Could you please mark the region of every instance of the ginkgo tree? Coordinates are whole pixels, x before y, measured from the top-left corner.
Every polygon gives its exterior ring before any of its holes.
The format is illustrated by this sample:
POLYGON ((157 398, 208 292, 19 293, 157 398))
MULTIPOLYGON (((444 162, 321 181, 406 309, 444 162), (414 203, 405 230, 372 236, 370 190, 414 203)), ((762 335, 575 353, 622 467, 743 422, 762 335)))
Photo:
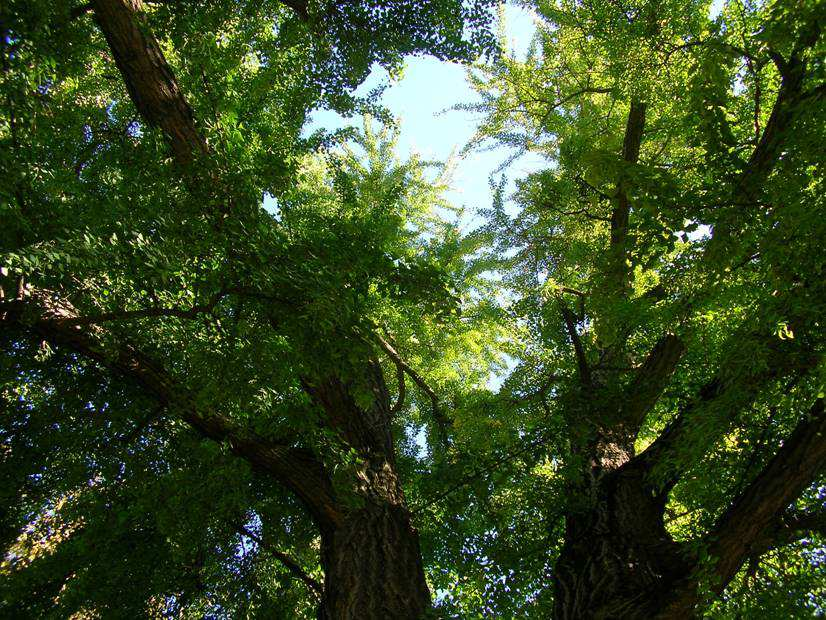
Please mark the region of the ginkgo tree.
POLYGON ((822 554, 826 416, 823 401, 824 310, 823 53, 818 2, 729 3, 713 17, 708 2, 522 1, 537 17, 538 33, 526 59, 497 50, 489 0, 280 1, 12 0, 2 6, 0 305, 2 390, 0 428, 0 612, 15 617, 576 618, 789 617, 822 612, 822 554), (463 233, 445 194, 450 170, 398 155, 376 93, 358 98, 353 92, 376 64, 396 75, 406 54, 472 62, 482 120, 471 148, 493 142, 546 156, 547 168, 517 181, 515 213, 495 183, 479 229, 463 233), (307 117, 318 107, 369 116, 360 131, 306 133, 307 117))
MULTIPOLYGON (((90 3, 16 2, 3 7, 3 154, 4 530, 8 551, 3 606, 31 616, 204 614, 306 616, 316 607, 318 618, 421 617, 430 607, 430 595, 400 476, 399 447, 415 408, 407 394, 436 392, 404 358, 412 347, 401 336, 439 324, 445 341, 465 328, 456 311, 467 289, 454 228, 438 219, 439 187, 418 162, 395 163, 387 138, 363 132, 364 158, 330 148, 336 136, 300 134, 310 110, 323 105, 347 112, 376 110, 375 104, 350 94, 375 62, 395 72, 405 53, 423 52, 461 60, 490 45, 488 2, 414 2, 276 2, 144 3, 140 0, 98 0, 90 3), (252 544, 268 557, 265 566, 237 547, 252 544), (286 588, 277 575, 296 577, 286 588)), ((495 353, 460 362, 482 380, 495 353)), ((419 414, 429 424, 441 410, 436 404, 419 414)))
POLYGON ((519 589, 532 618, 678 618, 700 613, 732 584, 711 614, 772 613, 781 616, 822 612, 823 564, 805 548, 824 534, 823 469, 826 459, 826 419, 823 390, 824 304, 823 77, 822 4, 730 1, 712 18, 708 2, 523 2, 537 15, 538 33, 526 58, 505 54, 471 72, 482 103, 463 106, 485 114, 473 145, 498 144, 548 157, 548 167, 518 182, 516 216, 498 201, 480 235, 492 240, 488 260, 497 260, 516 301, 510 307, 513 319, 526 327, 519 364, 506 386, 520 404, 500 410, 501 419, 522 420, 526 433, 546 429, 547 462, 519 458, 536 476, 498 491, 497 527, 544 531, 545 552, 526 580, 512 571, 521 564, 492 538, 475 552, 495 559, 493 575, 519 589), (527 516, 501 506, 519 489, 540 501, 539 516, 527 516), (788 592, 755 605, 754 583, 788 592), (767 567, 778 557, 795 560, 780 578, 767 567), (545 479, 550 492, 536 493, 537 480, 545 479))

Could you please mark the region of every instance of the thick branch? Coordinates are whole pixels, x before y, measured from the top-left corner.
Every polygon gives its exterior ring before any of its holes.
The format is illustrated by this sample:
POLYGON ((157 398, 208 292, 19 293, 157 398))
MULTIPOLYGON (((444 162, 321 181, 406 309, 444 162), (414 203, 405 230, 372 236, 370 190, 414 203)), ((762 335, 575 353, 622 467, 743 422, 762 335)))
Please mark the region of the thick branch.
POLYGON ((722 364, 715 375, 704 384, 694 399, 683 406, 676 417, 650 446, 627 464, 629 468, 640 468, 656 474, 652 484, 659 492, 666 492, 678 481, 683 471, 705 453, 728 429, 732 421, 754 402, 762 389, 770 382, 789 373, 804 373, 816 365, 819 358, 798 345, 799 340, 781 341, 771 333, 734 334, 727 344, 728 351, 739 351, 744 345, 766 351, 765 363, 751 372, 742 372, 740 361, 735 354, 730 361, 722 364))
POLYGON ((791 126, 798 113, 797 105, 803 96, 803 84, 806 73, 806 63, 794 56, 788 62, 784 63, 781 75, 781 84, 768 121, 757 145, 749 159, 745 169, 737 181, 738 193, 742 193, 750 200, 756 199, 756 191, 762 185, 761 181, 769 175, 778 161, 791 126))
POLYGON ((78 326, 97 325, 103 323, 145 318, 162 318, 169 317, 189 319, 193 319, 202 314, 211 312, 223 294, 219 294, 205 304, 198 304, 186 309, 180 308, 148 308, 137 310, 121 311, 72 317, 64 319, 64 325, 69 326, 78 326))
POLYGON ((634 378, 627 389, 625 398, 621 406, 622 417, 636 428, 641 424, 647 414, 656 403, 674 371, 685 349, 683 344, 677 336, 669 334, 662 337, 655 345, 642 366, 638 369, 634 378))
POLYGON ((143 0, 92 0, 96 19, 108 43, 131 98, 141 115, 149 125, 160 128, 169 142, 177 161, 183 164, 189 163, 199 153, 206 153, 208 147, 195 126, 192 110, 185 98, 156 40, 148 29, 142 12, 143 0))
MULTIPOLYGON (((608 276, 609 285, 614 292, 626 296, 629 276, 627 261, 627 244, 630 208, 627 183, 624 178, 624 172, 617 184, 615 205, 611 214, 610 241, 608 276)), ((627 164, 634 164, 638 161, 645 122, 646 104, 634 100, 631 104, 627 120, 622 149, 622 159, 627 164)))
POLYGON ((806 488, 826 466, 826 412, 823 399, 817 399, 806 418, 801 421, 779 451, 722 517, 710 538, 713 542, 709 549, 710 554, 718 560, 714 569, 721 578, 720 590, 733 577, 748 554, 748 550, 806 488))
POLYGON ((133 346, 123 342, 114 342, 100 327, 83 327, 71 323, 76 315, 71 305, 44 291, 34 291, 24 300, 18 300, 0 305, 0 325, 22 331, 28 329, 56 345, 66 347, 123 375, 139 384, 161 404, 166 406, 204 437, 221 443, 226 442, 234 453, 248 461, 254 469, 272 476, 297 495, 320 525, 333 525, 339 518, 331 484, 322 465, 310 451, 286 445, 280 445, 239 427, 231 420, 217 412, 198 405, 195 396, 180 386, 162 366, 133 346))
MULTIPOLYGON (((771 534, 785 510, 812 482, 826 466, 826 412, 823 399, 817 399, 806 418, 800 422, 788 439, 763 470, 720 518, 716 527, 707 538, 709 556, 715 559, 712 569, 715 578, 711 582, 712 589, 718 593, 723 590, 755 548, 763 543, 767 533, 771 534)), ((672 617, 684 611, 687 616, 697 598, 697 582, 690 578, 679 587, 669 610, 672 617)), ((813 523, 801 522, 802 527, 813 527, 813 523)))

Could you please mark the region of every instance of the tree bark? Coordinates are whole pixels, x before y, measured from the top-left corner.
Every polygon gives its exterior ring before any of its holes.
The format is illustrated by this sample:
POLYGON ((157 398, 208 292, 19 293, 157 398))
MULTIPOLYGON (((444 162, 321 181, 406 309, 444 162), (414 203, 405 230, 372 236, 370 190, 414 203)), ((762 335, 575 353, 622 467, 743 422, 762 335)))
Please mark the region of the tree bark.
POLYGON ((325 575, 323 596, 318 613, 319 620, 354 620, 417 619, 424 616, 431 603, 422 565, 418 534, 411 524, 409 512, 404 502, 396 475, 388 465, 376 462, 366 466, 362 473, 366 497, 362 506, 348 511, 337 527, 321 530, 321 560, 325 575))
MULTIPOLYGON (((656 617, 659 620, 675 620, 690 616, 699 599, 698 587, 702 578, 707 577, 707 586, 712 593, 720 594, 752 553, 761 553, 772 547, 771 539, 778 535, 777 524, 788 507, 826 466, 826 411, 823 399, 817 399, 806 418, 801 421, 780 449, 759 474, 720 518, 716 526, 702 542, 714 563, 706 571, 705 575, 689 575, 679 582, 670 594, 667 603, 656 617)), ((801 530, 809 529, 813 524, 802 523, 801 530)), ((788 542, 790 532, 784 532, 788 542)))
POLYGON ((695 616, 701 588, 708 587, 711 593, 720 594, 746 561, 774 547, 792 542, 808 531, 820 530, 824 522, 823 514, 786 515, 787 508, 824 469, 826 461, 826 417, 823 400, 819 398, 772 459, 722 516, 714 529, 696 542, 710 560, 701 560, 701 555, 674 541, 665 528, 663 517, 667 494, 657 492, 646 479, 647 471, 644 462, 630 458, 615 458, 614 462, 625 462, 611 471, 611 460, 593 461, 590 475, 576 488, 567 514, 564 546, 555 567, 555 616, 558 620, 589 619, 638 619, 679 620, 695 616))
MULTIPOLYGON (((576 355, 580 381, 568 415, 573 466, 579 465, 578 479, 569 486, 564 544, 554 569, 555 588, 554 617, 559 620, 604 618, 678 620, 697 615, 701 589, 720 594, 745 562, 777 544, 789 543, 798 531, 822 527, 822 513, 789 520, 785 510, 817 477, 826 463, 826 415, 822 398, 743 493, 732 499, 714 529, 688 546, 676 543, 665 528, 663 515, 670 490, 713 445, 727 433, 739 414, 753 404, 768 383, 808 373, 821 362, 799 339, 792 343, 778 340, 769 324, 733 335, 726 349, 736 353, 747 343, 766 352, 766 363, 742 370, 742 358, 724 356, 721 367, 690 402, 686 403, 653 444, 637 456, 633 446, 646 415, 656 404, 683 352, 683 345, 675 336, 665 335, 618 397, 604 388, 620 379, 598 366, 628 366, 624 325, 608 325, 606 346, 599 351, 599 363, 589 369, 587 356, 572 317, 562 312, 576 355), (691 549, 697 546, 705 550, 705 555, 691 549)), ((769 121, 752 154, 729 189, 735 203, 759 203, 766 180, 775 169, 802 108, 798 104, 809 97, 823 97, 822 89, 803 90, 809 78, 806 54, 820 38, 820 24, 803 28, 788 61, 770 51, 782 79, 769 121)), ((612 209, 608 259, 603 269, 603 294, 617 302, 629 297, 629 218, 633 215, 628 174, 618 181, 612 209)), ((706 253, 715 260, 726 252, 724 265, 738 259, 743 248, 732 243, 744 217, 753 217, 755 212, 738 209, 719 217, 706 253)), ((646 105, 638 100, 630 104, 621 156, 628 166, 637 163, 645 127, 646 105)), ((793 318, 795 334, 815 328, 811 318, 802 314, 793 318)))
POLYGON ((182 164, 188 164, 197 153, 206 153, 208 147, 196 128, 192 110, 185 98, 154 36, 148 32, 142 10, 143 0, 92 0, 94 13, 120 71, 131 99, 146 122, 161 129, 172 148, 176 160, 182 164))
MULTIPOLYGON (((643 471, 621 468, 610 471, 592 471, 588 476, 588 481, 575 490, 566 518, 565 542, 554 570, 555 584, 555 603, 554 616, 559 620, 603 619, 614 618, 649 620, 660 607, 671 584, 684 575, 689 569, 679 546, 666 531, 663 519, 664 502, 646 489, 643 471)), ((628 454, 613 459, 615 463, 627 462, 628 454)), ((621 444, 614 444, 618 451, 621 444)))
POLYGON ((277 443, 243 429, 222 414, 196 405, 197 399, 183 389, 161 365, 127 343, 112 343, 103 329, 77 323, 73 307, 42 291, 30 291, 26 299, 0 303, 0 327, 37 334, 55 345, 66 347, 142 385, 149 393, 168 406, 203 437, 228 444, 233 453, 249 462, 256 471, 279 481, 303 503, 321 532, 321 563, 326 577, 317 617, 326 620, 405 618, 421 618, 432 605, 421 560, 418 534, 412 525, 401 482, 396 471, 389 399, 379 367, 368 363, 367 380, 373 388, 374 405, 365 411, 356 404, 349 386, 336 377, 305 388, 327 414, 325 424, 337 431, 357 455, 351 474, 338 485, 333 485, 325 465, 309 450, 277 443))
POLYGON ((348 494, 340 493, 340 517, 333 527, 321 527, 321 560, 325 575, 324 593, 318 615, 320 620, 356 620, 411 619, 421 618, 432 605, 423 570, 418 534, 411 524, 410 514, 396 469, 394 445, 390 429, 392 418, 389 396, 379 365, 371 360, 364 371, 364 382, 373 392, 372 406, 364 409, 355 402, 350 385, 336 378, 305 384, 305 389, 326 413, 326 423, 337 432, 357 454, 353 477, 355 484, 348 494))

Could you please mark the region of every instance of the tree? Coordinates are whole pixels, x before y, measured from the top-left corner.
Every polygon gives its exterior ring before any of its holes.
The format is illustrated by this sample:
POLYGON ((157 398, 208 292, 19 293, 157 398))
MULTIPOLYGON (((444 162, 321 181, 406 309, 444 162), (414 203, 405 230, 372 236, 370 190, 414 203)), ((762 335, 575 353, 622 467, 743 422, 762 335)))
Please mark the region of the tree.
POLYGON ((375 62, 395 72, 405 53, 423 52, 465 60, 487 42, 487 3, 435 2, 368 2, 144 3, 140 0, 96 0, 88 4, 16 2, 3 7, 4 177, 3 291, 5 496, 4 531, 18 579, 11 580, 5 604, 38 617, 57 603, 59 615, 95 613, 128 617, 153 612, 307 615, 308 599, 288 589, 287 600, 237 546, 252 542, 266 549, 282 538, 305 557, 292 558, 278 544, 269 554, 317 598, 319 618, 418 618, 431 606, 420 553, 400 479, 396 439, 406 424, 404 376, 433 393, 389 341, 418 324, 455 322, 457 295, 447 227, 429 214, 440 202, 419 164, 392 162, 390 147, 368 131, 362 142, 369 160, 324 149, 335 136, 301 137, 308 112, 321 104, 350 112, 377 108, 349 94, 375 62), (394 368, 399 396, 392 404, 384 370, 394 368), (302 566, 318 553, 324 581, 302 566), (27 536, 57 549, 41 555, 25 543, 27 536), (302 509, 312 520, 295 522, 302 509))
POLYGON ((724 590, 746 563, 756 569, 763 554, 823 530, 822 477, 826 454, 823 378, 824 263, 819 248, 824 233, 822 156, 823 126, 822 42, 817 4, 729 2, 719 17, 709 18, 707 2, 562 2, 529 4, 541 19, 540 31, 526 60, 505 55, 474 73, 485 118, 477 137, 546 155, 553 165, 519 183, 519 213, 511 218, 502 207, 492 210, 487 232, 496 243, 492 258, 518 248, 508 271, 518 319, 530 326, 520 365, 509 380, 513 390, 543 390, 548 412, 535 412, 533 425, 559 425, 550 453, 565 529, 552 531, 558 551, 552 569, 554 618, 676 618, 694 614, 724 590))
POLYGON ((2 7, 2 213, 0 535, 4 547, 0 611, 24 617, 295 617, 346 618, 493 617, 622 618, 729 617, 807 614, 822 587, 823 569, 802 545, 824 540, 824 313, 823 58, 817 3, 754 5, 733 0, 713 19, 705 2, 528 2, 542 22, 528 58, 489 54, 472 74, 485 116, 476 138, 547 155, 549 168, 518 181, 518 214, 508 212, 500 185, 481 229, 462 235, 442 194, 448 176, 416 159, 398 160, 391 131, 368 119, 361 132, 302 134, 309 113, 320 106, 389 120, 373 96, 352 95, 374 63, 396 73, 407 53, 468 61, 495 45, 488 27, 492 2, 271 0, 176 3, 123 0, 13 2, 2 7), (487 386, 491 372, 508 376, 500 390, 487 386))

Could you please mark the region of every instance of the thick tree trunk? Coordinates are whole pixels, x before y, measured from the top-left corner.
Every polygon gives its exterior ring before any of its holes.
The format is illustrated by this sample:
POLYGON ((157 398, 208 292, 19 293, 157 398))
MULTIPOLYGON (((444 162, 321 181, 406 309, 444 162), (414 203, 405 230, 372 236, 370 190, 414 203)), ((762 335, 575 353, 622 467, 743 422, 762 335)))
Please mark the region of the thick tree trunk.
POLYGON ((745 561, 779 544, 785 544, 824 523, 823 513, 804 514, 801 518, 789 518, 788 507, 823 470, 826 459, 826 405, 818 398, 780 449, 704 537, 696 541, 711 561, 701 561, 699 554, 675 542, 664 527, 664 506, 670 486, 656 490, 646 479, 650 464, 643 458, 635 458, 628 442, 599 440, 587 446, 592 458, 579 486, 573 487, 563 549, 555 568, 555 619, 681 620, 695 616, 701 584, 712 594, 720 595, 745 561))
MULTIPOLYGON (((613 618, 650 620, 665 606, 672 585, 689 571, 689 564, 683 556, 680 545, 672 539, 665 528, 663 517, 667 493, 654 493, 645 478, 647 470, 634 462, 633 438, 636 434, 636 427, 617 426, 579 444, 576 452, 586 457, 579 483, 571 485, 564 544, 554 570, 555 600, 554 617, 559 620, 606 619, 613 618)), ((629 401, 627 411, 635 410, 629 401)))
POLYGON ((578 491, 579 508, 568 512, 564 546, 555 568, 555 617, 560 620, 586 619, 651 619, 662 607, 674 582, 686 574, 688 567, 677 545, 665 530, 660 502, 647 491, 637 475, 616 471, 578 491))
POLYGON ((337 430, 359 456, 353 474, 354 487, 347 491, 341 490, 338 503, 340 515, 331 527, 321 527, 321 560, 325 574, 324 593, 318 615, 321 620, 401 620, 422 618, 431 608, 431 601, 423 570, 418 535, 412 526, 401 483, 396 470, 394 448, 390 427, 391 417, 389 399, 380 368, 371 362, 364 377, 374 393, 373 407, 364 409, 355 403, 348 385, 334 378, 306 388, 328 414, 327 424, 337 430))
MULTIPOLYGON (((417 533, 412 527, 402 488, 396 473, 389 398, 378 363, 368 363, 364 384, 374 391, 375 404, 367 409, 358 406, 351 395, 351 385, 335 377, 306 383, 305 388, 327 414, 325 422, 359 456, 354 485, 348 489, 335 488, 325 467, 311 452, 286 446, 270 445, 249 433, 238 432, 216 412, 205 415, 183 402, 183 418, 206 437, 229 442, 234 451, 287 486, 304 502, 321 530, 325 586, 318 617, 325 619, 412 619, 422 617, 430 607, 430 597, 424 576, 417 533)), ((91 5, 134 104, 146 122, 163 130, 178 163, 188 164, 209 149, 196 127, 193 113, 143 15, 143 0, 93 0, 91 5)), ((169 377, 138 352, 124 346, 114 364, 143 383, 165 402, 181 402, 169 377)), ((41 323, 70 345, 112 364, 79 327, 68 326, 48 315, 41 323)), ((306 18, 306 4, 300 0, 283 2, 306 18)))
POLYGON ((431 606, 430 595, 424 576, 417 532, 412 526, 402 490, 392 463, 376 455, 359 467, 357 496, 354 500, 360 504, 346 511, 334 527, 322 528, 321 559, 325 574, 324 593, 318 616, 322 620, 352 620, 419 619, 431 606))
POLYGON ((325 573, 324 593, 318 614, 319 620, 383 620, 387 619, 412 620, 424 617, 431 604, 422 566, 417 532, 412 528, 407 510, 402 506, 371 504, 350 514, 339 527, 322 532, 322 563, 325 573))

